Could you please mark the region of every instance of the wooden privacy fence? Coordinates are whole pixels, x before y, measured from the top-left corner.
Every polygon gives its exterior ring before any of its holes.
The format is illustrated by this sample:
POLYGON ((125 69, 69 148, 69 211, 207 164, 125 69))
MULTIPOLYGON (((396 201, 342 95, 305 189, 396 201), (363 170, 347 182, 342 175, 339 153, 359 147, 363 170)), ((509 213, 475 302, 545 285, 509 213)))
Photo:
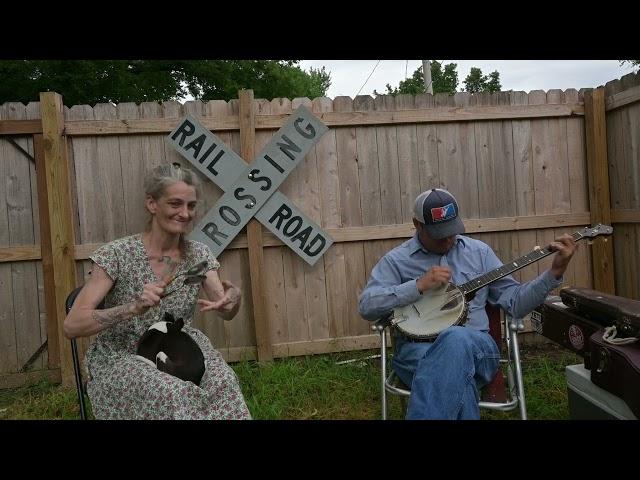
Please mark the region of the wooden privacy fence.
MULTIPOLYGON (((62 107, 60 95, 43 92, 39 103, 7 103, 0 110, 0 189, 0 383, 6 386, 23 383, 39 371, 70 385, 69 343, 61 334, 64 298, 73 287, 82 283, 90 268, 89 254, 105 242, 143 230, 147 220, 142 184, 146 171, 166 161, 189 165, 164 139, 186 113, 192 114, 249 162, 299 104, 307 105, 330 129, 281 186, 281 191, 336 241, 312 268, 255 221, 220 256, 222 276, 241 286, 244 293, 240 313, 228 323, 211 313, 197 315, 194 320, 228 361, 319 353, 375 347, 379 339, 357 313, 357 299, 375 262, 387 251, 412 235, 411 212, 414 197, 432 185, 447 188, 457 196, 468 233, 489 243, 505 262, 548 242, 556 236, 605 219, 635 223, 640 216, 634 204, 610 207, 607 157, 613 148, 604 111, 637 108, 640 95, 623 88, 606 96, 603 88, 588 91, 560 90, 468 95, 369 96, 307 99, 252 100, 250 93, 242 92, 238 101, 177 102, 62 107)), ((590 248, 581 247, 567 272, 566 284, 595 287, 610 293, 623 278, 614 267, 612 243, 597 242, 590 248)), ((202 176, 201 215, 213 206, 223 191, 202 176)), ((550 266, 549 258, 515 273, 520 280, 527 281, 550 266)), ((82 353, 90 339, 82 339, 82 353)))
POLYGON ((606 152, 608 159, 610 186, 611 220, 615 225, 613 244, 616 254, 614 258, 616 293, 622 296, 640 300, 640 101, 640 74, 623 76, 620 80, 609 81, 605 86, 604 91, 606 98, 606 152))

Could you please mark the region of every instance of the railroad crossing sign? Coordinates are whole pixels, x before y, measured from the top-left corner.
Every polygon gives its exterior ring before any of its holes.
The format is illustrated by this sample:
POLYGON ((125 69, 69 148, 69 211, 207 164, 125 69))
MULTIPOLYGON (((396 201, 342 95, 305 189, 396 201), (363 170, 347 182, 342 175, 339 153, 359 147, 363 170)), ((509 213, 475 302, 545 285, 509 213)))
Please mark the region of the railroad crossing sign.
POLYGON ((277 189, 308 152, 329 129, 305 107, 301 105, 249 165, 214 134, 200 124, 196 118, 188 114, 169 135, 167 140, 177 151, 207 177, 222 189, 225 193, 194 228, 189 238, 206 243, 217 257, 250 220, 254 217, 312 266, 334 242, 320 227, 307 217, 283 194, 277 189))

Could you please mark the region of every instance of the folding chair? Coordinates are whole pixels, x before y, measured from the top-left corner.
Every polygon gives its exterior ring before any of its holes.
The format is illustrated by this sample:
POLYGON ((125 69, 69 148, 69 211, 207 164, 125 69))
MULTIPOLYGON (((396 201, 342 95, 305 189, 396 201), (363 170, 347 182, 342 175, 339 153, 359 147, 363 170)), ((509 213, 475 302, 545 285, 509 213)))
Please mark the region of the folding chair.
MULTIPOLYGON (((482 399, 479 403, 480 408, 492 410, 509 411, 519 407, 521 420, 527 420, 522 373, 517 335, 524 327, 522 323, 505 315, 499 308, 487 304, 486 310, 489 318, 490 333, 499 347, 504 343, 507 357, 500 360, 501 365, 507 365, 507 386, 505 387, 502 368, 499 368, 492 382, 483 388, 482 399)), ((398 396, 405 401, 410 395, 410 389, 401 381, 393 370, 387 375, 387 332, 389 330, 393 348, 393 327, 390 322, 390 317, 377 320, 372 326, 372 329, 381 335, 381 373, 382 419, 387 420, 387 393, 398 396)))
MULTIPOLYGON (((82 420, 86 420, 86 408, 85 403, 86 385, 82 378, 80 363, 78 352, 76 339, 72 337, 71 341, 72 358, 79 405, 80 411, 80 416, 82 420)), ((76 298, 83 286, 81 286, 74 289, 67 297, 65 303, 66 313, 69 313, 76 298)), ((104 300, 98 305, 97 309, 104 309, 104 300)))

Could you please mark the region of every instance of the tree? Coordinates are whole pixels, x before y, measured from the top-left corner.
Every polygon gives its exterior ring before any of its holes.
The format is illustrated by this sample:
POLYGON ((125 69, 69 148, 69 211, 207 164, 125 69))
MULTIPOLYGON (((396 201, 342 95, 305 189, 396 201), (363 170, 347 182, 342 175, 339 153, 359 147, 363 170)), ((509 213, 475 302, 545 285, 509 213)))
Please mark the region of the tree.
POLYGON ((310 73, 306 73, 297 66, 298 61, 246 60, 228 60, 226 61, 194 61, 184 62, 184 79, 188 86, 189 93, 196 98, 204 100, 221 99, 227 100, 237 97, 237 91, 241 89, 253 89, 255 98, 264 98, 269 99, 287 97, 285 98, 305 97, 314 98, 324 96, 331 83, 330 74, 325 71, 324 67, 318 70, 312 68, 310 73))
MULTIPOLYGON (((442 93, 455 94, 458 84, 457 63, 450 63, 443 66, 441 62, 435 61, 431 61, 431 68, 432 85, 434 93, 442 93)), ((495 71, 486 76, 482 74, 481 68, 472 67, 470 73, 465 80, 465 91, 473 93, 483 91, 496 92, 502 89, 499 78, 499 72, 495 71)), ((425 89, 422 67, 420 67, 413 73, 412 77, 400 82, 398 87, 394 88, 387 84, 386 87, 387 91, 386 94, 394 95, 401 94, 410 94, 414 95, 424 93, 425 89)), ((374 96, 380 94, 374 90, 374 96)))
POLYGON ((202 100, 222 99, 227 101, 236 97, 239 89, 253 89, 256 98, 299 97, 314 98, 324 96, 331 83, 330 74, 323 68, 306 72, 299 67, 297 60, 75 60, 1 60, 0 65, 0 104, 9 101, 29 102, 39 100, 39 92, 55 91, 63 95, 65 105, 158 101, 180 100, 189 95, 202 100))
POLYGON ((444 70, 442 70, 440 62, 435 61, 431 62, 432 85, 434 94, 437 93, 444 93, 455 94, 458 84, 457 64, 451 63, 444 66, 444 70))
POLYGON ((499 78, 499 73, 498 71, 494 71, 489 74, 489 80, 486 85, 487 87, 487 91, 492 92, 497 92, 501 91, 502 86, 501 86, 499 78))
MULTIPOLYGON (((431 74, 433 93, 447 93, 451 94, 455 93, 458 83, 457 64, 453 63, 445 65, 443 71, 441 62, 431 61, 431 74)), ((387 94, 395 95, 400 94, 410 94, 414 95, 424 93, 425 89, 422 65, 413 73, 412 77, 400 82, 398 87, 392 88, 388 83, 386 86, 387 90, 387 94)), ((374 95, 380 95, 378 92, 374 90, 374 95)))
POLYGON ((640 60, 621 60, 620 63, 621 66, 625 64, 625 63, 629 63, 631 66, 636 67, 640 67, 640 60))
POLYGON ((465 91, 472 93, 487 91, 488 92, 496 92, 501 90, 501 85, 499 79, 499 72, 495 71, 491 73, 487 76, 483 75, 481 69, 476 67, 472 67, 469 74, 464 81, 465 87, 465 91))

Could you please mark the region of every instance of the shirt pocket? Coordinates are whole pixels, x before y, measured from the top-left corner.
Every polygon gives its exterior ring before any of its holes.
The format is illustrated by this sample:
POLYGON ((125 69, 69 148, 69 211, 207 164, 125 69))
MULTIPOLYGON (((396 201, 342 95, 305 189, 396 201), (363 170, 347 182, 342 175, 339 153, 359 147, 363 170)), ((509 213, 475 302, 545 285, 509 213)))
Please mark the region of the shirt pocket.
POLYGON ((459 274, 461 281, 457 284, 463 284, 475 279, 483 275, 483 272, 481 272, 474 270, 461 270, 459 274))

